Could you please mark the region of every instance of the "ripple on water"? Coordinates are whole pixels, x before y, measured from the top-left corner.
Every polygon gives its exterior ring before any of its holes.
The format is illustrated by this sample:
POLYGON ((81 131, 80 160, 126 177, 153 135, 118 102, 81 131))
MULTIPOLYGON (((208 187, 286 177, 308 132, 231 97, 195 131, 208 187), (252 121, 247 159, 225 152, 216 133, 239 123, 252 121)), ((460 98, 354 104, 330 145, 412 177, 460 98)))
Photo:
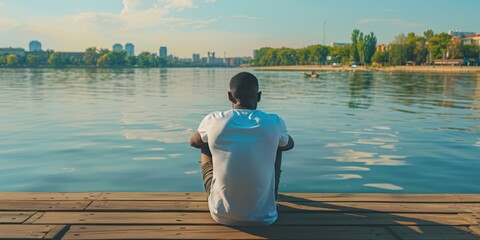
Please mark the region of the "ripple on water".
POLYGON ((163 160, 167 159, 165 157, 157 156, 150 156, 148 157, 134 157, 133 160, 137 161, 152 160, 163 160))
POLYGON ((326 175, 321 175, 320 177, 321 179, 332 180, 340 180, 357 179, 362 179, 363 177, 357 174, 330 174, 326 175))
POLYGON ((367 184, 364 184, 363 186, 376 188, 395 191, 403 190, 403 188, 399 186, 388 183, 371 183, 367 184))

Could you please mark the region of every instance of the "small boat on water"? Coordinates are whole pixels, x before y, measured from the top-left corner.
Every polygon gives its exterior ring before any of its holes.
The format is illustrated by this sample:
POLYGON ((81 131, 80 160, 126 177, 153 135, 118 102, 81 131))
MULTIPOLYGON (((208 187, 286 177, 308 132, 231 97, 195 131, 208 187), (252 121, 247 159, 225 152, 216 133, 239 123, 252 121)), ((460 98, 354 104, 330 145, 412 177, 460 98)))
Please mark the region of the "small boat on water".
POLYGON ((303 72, 303 76, 306 78, 317 78, 319 76, 318 73, 312 71, 311 73, 303 72))

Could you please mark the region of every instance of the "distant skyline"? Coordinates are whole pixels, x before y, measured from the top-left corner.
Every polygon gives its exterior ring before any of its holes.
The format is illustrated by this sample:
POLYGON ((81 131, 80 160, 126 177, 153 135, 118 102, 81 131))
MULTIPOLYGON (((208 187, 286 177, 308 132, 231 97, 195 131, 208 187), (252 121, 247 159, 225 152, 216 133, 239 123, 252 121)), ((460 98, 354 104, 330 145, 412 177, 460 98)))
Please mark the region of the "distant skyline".
POLYGON ((480 8, 480 1, 476 0, 455 1, 451 0, 424 0, 420 1, 408 0, 398 1, 384 0, 342 1, 300 0, 83 0, 0 0, 0 47, 20 47, 28 49, 28 43, 32 40, 39 40, 45 49, 53 49, 57 51, 82 51, 91 46, 111 49, 114 43, 134 43, 136 55, 143 51, 158 53, 160 46, 167 46, 169 54, 191 58, 194 52, 206 57, 208 51, 215 51, 218 57, 245 56, 252 56, 252 50, 267 46, 299 48, 314 44, 323 44, 324 24, 326 28, 325 42, 328 46, 332 42, 350 42, 350 36, 353 29, 359 29, 366 33, 373 31, 377 37, 379 44, 392 42, 398 34, 412 32, 422 34, 425 30, 432 29, 436 32, 445 32, 452 30, 480 32, 480 26, 475 19, 480 8))

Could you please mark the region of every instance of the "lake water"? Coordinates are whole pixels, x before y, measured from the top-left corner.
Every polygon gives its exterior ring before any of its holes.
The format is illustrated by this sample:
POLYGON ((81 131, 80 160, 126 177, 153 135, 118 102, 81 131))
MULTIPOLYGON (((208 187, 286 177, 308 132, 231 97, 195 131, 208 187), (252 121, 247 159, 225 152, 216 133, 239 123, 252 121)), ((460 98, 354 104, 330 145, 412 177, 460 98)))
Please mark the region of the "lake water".
MULTIPOLYGON (((227 96, 229 79, 242 69, 0 69, 0 191, 203 191, 199 166, 199 152, 188 145, 189 138, 198 125, 203 116, 214 110, 226 110, 230 108, 227 96)), ((297 143, 295 149, 284 154, 281 192, 378 192, 401 193, 480 193, 480 75, 460 75, 385 73, 321 72, 318 79, 303 78, 299 72, 253 72, 258 76, 263 94, 259 109, 280 114, 285 120, 290 133, 297 143)))

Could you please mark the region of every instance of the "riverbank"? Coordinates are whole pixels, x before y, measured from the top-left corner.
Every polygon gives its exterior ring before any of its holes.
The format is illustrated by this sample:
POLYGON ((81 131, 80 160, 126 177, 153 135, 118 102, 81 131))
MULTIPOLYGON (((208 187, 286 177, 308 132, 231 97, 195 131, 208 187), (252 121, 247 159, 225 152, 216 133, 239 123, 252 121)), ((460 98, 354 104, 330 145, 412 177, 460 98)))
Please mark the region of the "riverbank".
POLYGON ((352 68, 348 66, 337 67, 331 66, 309 65, 294 65, 292 66, 279 66, 257 67, 253 67, 254 70, 263 71, 354 71, 371 72, 375 71, 380 72, 413 72, 436 73, 480 73, 480 66, 468 66, 470 67, 462 66, 406 66, 384 67, 377 68, 371 67, 367 67, 361 66, 356 68, 352 68))

